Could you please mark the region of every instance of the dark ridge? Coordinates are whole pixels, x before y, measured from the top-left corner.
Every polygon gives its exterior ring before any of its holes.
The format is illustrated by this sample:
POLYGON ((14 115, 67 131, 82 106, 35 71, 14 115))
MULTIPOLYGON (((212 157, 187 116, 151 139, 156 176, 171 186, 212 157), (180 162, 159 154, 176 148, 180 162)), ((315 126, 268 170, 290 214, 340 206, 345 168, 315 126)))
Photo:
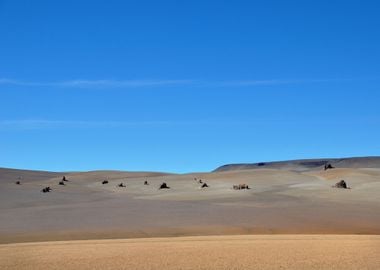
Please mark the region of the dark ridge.
POLYGON ((300 162, 300 165, 310 167, 318 167, 326 165, 329 162, 325 160, 321 160, 323 161, 316 161, 304 162, 300 162))
POLYGON ((219 172, 235 170, 243 170, 260 169, 264 168, 269 169, 285 169, 289 170, 302 171, 321 168, 322 169, 329 165, 333 168, 380 168, 380 156, 374 157, 363 157, 341 158, 314 159, 292 160, 286 161, 264 162, 255 163, 251 163, 229 164, 221 166, 214 170, 214 172, 219 172))

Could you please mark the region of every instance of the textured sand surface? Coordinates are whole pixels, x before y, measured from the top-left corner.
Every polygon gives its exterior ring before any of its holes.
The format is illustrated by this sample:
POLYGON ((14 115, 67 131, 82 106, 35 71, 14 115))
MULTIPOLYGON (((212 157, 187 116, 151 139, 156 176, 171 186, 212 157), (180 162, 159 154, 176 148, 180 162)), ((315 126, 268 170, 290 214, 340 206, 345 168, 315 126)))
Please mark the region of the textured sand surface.
POLYGON ((177 175, 173 174, 120 172, 116 171, 103 171, 72 173, 66 173, 68 181, 65 186, 57 185, 64 174, 0 169, 0 243, 7 243, 62 240, 111 239, 139 237, 210 235, 256 234, 380 234, 380 169, 372 168, 338 168, 326 171, 321 168, 298 171, 290 169, 263 169, 177 175), (330 187, 343 178, 352 189, 344 190, 330 187), (232 190, 232 184, 248 183, 251 190, 232 190), (194 177, 200 178, 209 184, 209 188, 202 189, 194 177), (172 188, 168 190, 158 190, 158 186, 164 181, 172 188), (50 193, 43 193, 39 190, 48 185, 54 190, 50 193), (126 183, 126 188, 116 187, 121 182, 126 183), (101 185, 103 179, 108 179, 109 184, 101 185), (22 185, 14 184, 20 176, 22 185), (149 181, 149 185, 142 185, 145 180, 149 181))
POLYGON ((236 236, 202 237, 161 238, 145 239, 77 241, 0 245, 0 269, 26 269, 30 270, 39 269, 52 269, 56 270, 65 269, 129 269, 208 269, 230 270, 235 269, 291 269, 296 270, 323 269, 330 270, 339 269, 344 270, 371 269, 376 270, 380 269, 380 236, 354 236, 350 235, 342 236, 301 235, 295 236, 271 235, 263 235, 259 236, 236 236))

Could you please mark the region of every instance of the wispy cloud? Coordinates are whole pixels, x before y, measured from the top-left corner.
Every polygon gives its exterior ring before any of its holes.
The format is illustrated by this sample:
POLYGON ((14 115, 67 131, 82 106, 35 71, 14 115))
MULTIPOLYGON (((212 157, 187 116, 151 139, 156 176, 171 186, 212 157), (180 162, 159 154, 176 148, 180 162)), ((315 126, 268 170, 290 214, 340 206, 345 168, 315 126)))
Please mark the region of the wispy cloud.
POLYGON ((0 129, 12 129, 23 130, 46 129, 74 129, 83 128, 87 129, 90 128, 129 128, 127 127, 136 128, 145 128, 143 127, 152 128, 158 127, 177 126, 183 126, 204 125, 217 124, 220 122, 211 120, 183 120, 179 121, 169 120, 136 121, 95 121, 73 120, 55 120, 33 119, 19 119, 17 120, 0 120, 0 129))
MULTIPOLYGON (((191 120, 187 119, 179 120, 161 120, 139 121, 106 121, 104 120, 100 121, 96 120, 92 121, 82 120, 57 120, 35 119, 0 120, 0 130, 28 130, 81 129, 108 129, 131 128, 153 128, 184 127, 215 126, 262 126, 275 125, 280 126, 299 125, 300 121, 299 119, 278 118, 274 119, 270 118, 256 118, 254 119, 195 119, 191 120)), ((366 118, 360 117, 352 118, 349 119, 339 120, 339 125, 350 125, 354 124, 369 125, 379 125, 379 121, 378 118, 366 118)), ((325 125, 336 125, 337 121, 336 119, 323 120, 322 122, 317 118, 309 123, 318 123, 325 125)))
POLYGON ((0 121, 0 128, 32 129, 58 128, 91 128, 124 127, 143 126, 166 125, 171 124, 174 122, 164 121, 93 121, 71 120, 55 120, 33 119, 22 119, 20 120, 4 120, 0 121))
POLYGON ((20 119, 16 120, 0 120, 0 130, 29 130, 52 129, 89 129, 98 128, 102 129, 133 128, 155 128, 178 127, 190 127, 208 125, 206 126, 215 125, 229 126, 232 125, 257 125, 269 122, 265 119, 256 119, 253 121, 226 119, 195 119, 191 120, 187 119, 179 120, 162 120, 140 121, 97 121, 75 120, 56 120, 34 119, 20 119))
POLYGON ((30 81, 16 80, 4 78, 0 78, 0 85, 5 85, 26 86, 33 87, 37 86, 50 87, 58 87, 81 88, 127 88, 150 87, 163 86, 192 84, 194 82, 191 80, 72 80, 49 82, 51 81, 30 81))
POLYGON ((35 87, 52 87, 75 88, 135 88, 171 86, 182 86, 205 87, 243 87, 273 85, 300 84, 331 82, 347 81, 347 79, 319 79, 285 80, 276 79, 270 80, 216 80, 212 81, 198 80, 185 80, 187 79, 179 80, 174 79, 172 80, 149 80, 151 79, 143 80, 83 80, 79 79, 77 80, 55 81, 27 81, 4 78, 0 78, 0 85, 35 87))
POLYGON ((300 80, 282 80, 275 79, 271 80, 246 80, 224 81, 219 81, 205 82, 204 84, 209 86, 220 87, 240 87, 255 86, 276 85, 297 84, 319 83, 327 82, 340 81, 345 81, 342 79, 310 79, 304 80, 306 79, 300 80))

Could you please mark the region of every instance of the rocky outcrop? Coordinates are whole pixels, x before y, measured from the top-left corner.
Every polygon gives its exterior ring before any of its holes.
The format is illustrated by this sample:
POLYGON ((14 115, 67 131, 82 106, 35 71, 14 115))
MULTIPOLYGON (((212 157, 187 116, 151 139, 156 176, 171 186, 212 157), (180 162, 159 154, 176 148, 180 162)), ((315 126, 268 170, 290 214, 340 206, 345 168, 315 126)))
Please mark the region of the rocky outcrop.
POLYGON ((246 184, 240 184, 238 185, 233 185, 233 189, 235 190, 250 189, 248 185, 246 184))
POLYGON ((336 188, 348 189, 350 187, 348 187, 346 182, 343 180, 342 180, 338 182, 333 186, 336 188))
POLYGON ((159 189, 170 189, 170 187, 164 182, 160 185, 159 189))
POLYGON ((42 189, 41 192, 46 193, 51 191, 52 189, 50 187, 46 187, 42 189))
POLYGON ((325 164, 324 169, 325 171, 330 169, 334 169, 336 167, 333 167, 330 163, 326 163, 328 164, 325 164))

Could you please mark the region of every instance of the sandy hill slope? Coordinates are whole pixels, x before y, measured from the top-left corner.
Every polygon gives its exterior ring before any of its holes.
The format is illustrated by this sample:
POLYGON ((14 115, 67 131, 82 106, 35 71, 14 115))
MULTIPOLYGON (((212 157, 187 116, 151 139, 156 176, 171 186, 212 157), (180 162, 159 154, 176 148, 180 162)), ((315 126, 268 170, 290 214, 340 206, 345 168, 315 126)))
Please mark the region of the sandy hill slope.
POLYGON ((215 172, 234 170, 261 169, 261 168, 272 169, 297 170, 299 171, 312 169, 323 168, 325 164, 330 164, 334 167, 339 168, 380 168, 380 157, 355 157, 351 158, 337 158, 315 159, 308 159, 298 160, 282 161, 268 162, 252 163, 234 164, 230 164, 224 165, 215 169, 215 172))
POLYGON ((30 182, 38 180, 47 179, 57 176, 61 175, 60 173, 54 172, 42 171, 24 170, 5 168, 0 168, 0 181, 15 181, 30 182))
POLYGON ((265 167, 258 169, 220 171, 208 173, 172 174, 149 172, 97 171, 85 172, 57 173, 0 169, 0 243, 52 240, 91 239, 199 235, 250 234, 277 234, 281 233, 298 234, 318 233, 339 234, 380 234, 380 168, 356 167, 359 163, 353 161, 353 167, 339 167, 326 171, 320 166, 300 170, 265 167), (334 184, 343 178, 351 189, 332 188, 334 184), (251 189, 235 190, 233 185, 246 184, 251 189), (53 191, 42 194, 41 189, 49 185, 53 191), (66 185, 58 185, 64 174, 67 179, 66 185), (164 181, 171 189, 158 189, 164 181), (14 184, 20 176, 21 185, 14 184), (207 183, 208 187, 202 188, 203 183, 207 183), (105 179, 108 183, 102 184, 105 179), (124 186, 118 187, 121 182, 124 186))

